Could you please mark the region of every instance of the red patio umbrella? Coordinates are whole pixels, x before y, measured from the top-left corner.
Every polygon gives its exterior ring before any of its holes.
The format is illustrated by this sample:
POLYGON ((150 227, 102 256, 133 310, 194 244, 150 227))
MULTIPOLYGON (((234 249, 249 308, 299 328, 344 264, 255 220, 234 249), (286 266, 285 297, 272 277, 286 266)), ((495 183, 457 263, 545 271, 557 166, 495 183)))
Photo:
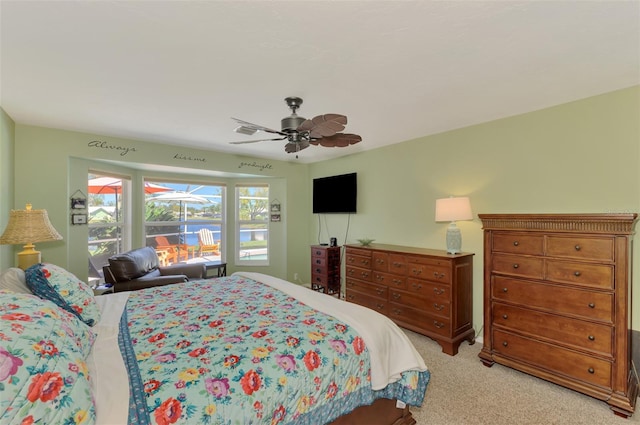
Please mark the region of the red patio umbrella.
MULTIPOLYGON (((98 177, 93 179, 88 180, 88 192, 94 194, 117 194, 120 192, 122 185, 122 180, 114 177, 98 177)), ((146 194, 172 191, 173 189, 163 186, 155 184, 146 181, 144 185, 146 194)))
MULTIPOLYGON (((118 194, 121 190, 122 186, 122 178, 104 176, 88 180, 88 192, 92 194, 115 194, 115 220, 118 221, 118 194)), ((144 184, 145 189, 145 193, 154 193, 172 191, 173 189, 163 186, 155 184, 146 181, 144 184)))

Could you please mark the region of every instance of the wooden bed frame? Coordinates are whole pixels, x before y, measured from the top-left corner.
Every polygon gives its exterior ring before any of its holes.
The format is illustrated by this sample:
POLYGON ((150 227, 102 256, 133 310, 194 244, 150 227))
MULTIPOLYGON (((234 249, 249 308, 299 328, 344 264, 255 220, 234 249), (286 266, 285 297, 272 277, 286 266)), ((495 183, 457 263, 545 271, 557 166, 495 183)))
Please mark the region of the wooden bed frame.
POLYGON ((358 407, 348 414, 342 416, 329 424, 332 425, 352 425, 356 424, 379 425, 414 425, 416 422, 411 413, 407 405, 402 409, 396 407, 396 400, 382 398, 374 401, 371 405, 358 407))

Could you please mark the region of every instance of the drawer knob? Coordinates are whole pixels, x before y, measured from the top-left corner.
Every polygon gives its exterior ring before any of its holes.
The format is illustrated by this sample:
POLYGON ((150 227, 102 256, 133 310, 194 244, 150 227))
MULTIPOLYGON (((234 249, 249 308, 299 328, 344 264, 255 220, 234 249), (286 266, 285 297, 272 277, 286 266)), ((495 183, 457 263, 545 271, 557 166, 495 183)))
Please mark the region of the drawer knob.
POLYGON ((589 302, 588 307, 593 309, 594 307, 595 309, 595 303, 590 303, 589 302))
POLYGON ((505 347, 509 346, 508 345, 508 342, 506 341, 505 341, 501 344, 505 347))
POLYGON ((574 274, 574 276, 578 277, 581 276, 581 272, 579 271, 575 271, 574 274))
POLYGON ((444 323, 436 321, 434 321, 434 325, 435 327, 440 329, 444 327, 445 326, 444 323))
POLYGON ((507 293, 508 292, 508 288, 504 287, 503 290, 504 293, 507 293))
POLYGON ((515 263, 517 264, 513 264, 513 268, 516 269, 520 268, 519 267, 519 264, 515 263))
POLYGON ((595 340, 595 336, 591 335, 589 335, 588 338, 590 341, 594 341, 595 340))
POLYGON ((596 371, 592 368, 589 368, 588 371, 590 374, 594 374, 595 372, 596 371))
POLYGON ((581 246, 580 245, 576 245, 575 248, 576 251, 580 251, 581 250, 581 246))
POLYGON ((508 317, 508 315, 507 314, 503 314, 502 318, 506 320, 508 317))
POLYGON ((354 296, 350 294, 346 297, 349 298, 351 300, 355 299, 354 298, 354 296))
POLYGON ((376 306, 378 310, 382 310, 384 309, 384 305, 382 304, 377 304, 376 306))
POLYGON ((437 295, 441 295, 445 292, 444 289, 436 288, 434 288, 433 292, 437 295))
POLYGON ((377 288, 376 291, 378 295, 382 295, 384 291, 383 289, 377 288))
POLYGON ((418 290, 422 288, 422 285, 420 284, 413 283, 412 286, 414 289, 418 289, 418 290))
POLYGON ((392 297, 396 300, 399 300, 401 297, 401 295, 397 293, 393 293, 392 297))
POLYGON ((519 242, 518 241, 514 241, 513 244, 515 246, 519 246, 519 242))
POLYGON ((444 307, 444 305, 439 305, 436 303, 432 304, 437 311, 442 311, 444 307))

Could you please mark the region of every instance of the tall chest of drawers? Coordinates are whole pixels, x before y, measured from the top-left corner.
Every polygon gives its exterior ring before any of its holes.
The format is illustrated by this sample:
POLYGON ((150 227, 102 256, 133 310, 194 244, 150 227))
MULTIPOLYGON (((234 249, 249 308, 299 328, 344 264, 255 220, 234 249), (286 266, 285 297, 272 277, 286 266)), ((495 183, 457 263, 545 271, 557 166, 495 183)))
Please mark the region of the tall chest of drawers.
POLYGON ((475 337, 472 321, 472 268, 473 253, 448 254, 444 251, 392 245, 372 244, 368 246, 346 245, 345 279, 347 300, 373 309, 387 316, 399 325, 427 336, 437 341, 442 347, 443 352, 452 355, 457 354, 460 343, 465 340, 474 343, 475 337))
POLYGON ((336 296, 340 295, 341 278, 340 271, 340 251, 341 247, 333 247, 321 245, 315 245, 311 247, 311 269, 312 279, 311 286, 313 290, 336 296))
POLYGON ((631 320, 631 239, 637 214, 480 214, 484 231, 484 336, 480 359, 487 366, 499 363, 578 391, 607 402, 615 414, 626 417, 633 413, 638 392, 638 383, 631 366, 630 326, 631 320))

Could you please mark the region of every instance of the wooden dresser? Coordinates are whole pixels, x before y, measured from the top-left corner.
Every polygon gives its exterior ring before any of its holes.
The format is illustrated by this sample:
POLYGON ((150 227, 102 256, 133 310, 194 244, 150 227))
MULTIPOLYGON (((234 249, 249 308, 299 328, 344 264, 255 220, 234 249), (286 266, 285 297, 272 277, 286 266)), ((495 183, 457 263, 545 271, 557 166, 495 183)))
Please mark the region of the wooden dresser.
POLYGON ((631 367, 630 327, 631 315, 631 238, 637 214, 480 214, 484 230, 484 344, 479 356, 486 366, 491 366, 496 362, 606 401, 617 415, 626 417, 633 414, 639 385, 631 367))
POLYGON ((467 340, 471 343, 475 342, 475 334, 472 325, 472 253, 448 254, 444 251, 391 245, 373 244, 365 247, 358 245, 347 245, 345 257, 346 291, 346 300, 374 309, 387 316, 399 325, 434 339, 441 345, 444 353, 455 355, 461 342, 467 340))
POLYGON ((333 247, 321 245, 315 245, 311 247, 311 270, 312 278, 311 285, 312 289, 321 292, 339 297, 341 284, 340 263, 340 253, 341 247, 333 247))

